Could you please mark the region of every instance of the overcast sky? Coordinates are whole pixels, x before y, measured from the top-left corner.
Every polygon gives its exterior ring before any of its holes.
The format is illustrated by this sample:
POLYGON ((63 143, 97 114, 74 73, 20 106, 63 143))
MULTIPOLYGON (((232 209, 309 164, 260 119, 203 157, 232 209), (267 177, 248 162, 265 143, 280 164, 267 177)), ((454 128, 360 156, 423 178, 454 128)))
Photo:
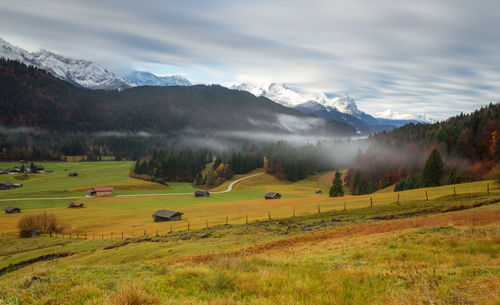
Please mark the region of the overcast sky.
POLYGON ((229 84, 246 81, 259 82, 278 82, 337 95, 348 93, 354 98, 361 109, 369 113, 381 112, 389 108, 402 113, 427 114, 442 118, 462 112, 469 112, 483 105, 500 101, 500 1, 496 0, 368 1, 355 0, 345 1, 205 1, 90 1, 72 1, 68 0, 48 1, 2 0, 0 4, 0 37, 16 45, 32 51, 41 48, 68 56, 91 60, 121 75, 130 69, 143 69, 159 74, 181 74, 196 82, 229 84))

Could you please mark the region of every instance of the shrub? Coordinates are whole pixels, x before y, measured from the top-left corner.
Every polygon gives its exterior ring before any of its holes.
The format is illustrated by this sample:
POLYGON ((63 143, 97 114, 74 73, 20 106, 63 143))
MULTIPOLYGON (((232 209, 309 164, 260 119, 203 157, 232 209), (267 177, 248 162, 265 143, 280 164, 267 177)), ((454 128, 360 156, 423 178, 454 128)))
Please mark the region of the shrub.
POLYGON ((20 230, 20 237, 32 237, 32 232, 43 233, 60 233, 64 230, 64 225, 60 224, 57 219, 55 215, 51 214, 43 213, 44 214, 31 215, 25 216, 20 219, 18 223, 18 227, 20 230))

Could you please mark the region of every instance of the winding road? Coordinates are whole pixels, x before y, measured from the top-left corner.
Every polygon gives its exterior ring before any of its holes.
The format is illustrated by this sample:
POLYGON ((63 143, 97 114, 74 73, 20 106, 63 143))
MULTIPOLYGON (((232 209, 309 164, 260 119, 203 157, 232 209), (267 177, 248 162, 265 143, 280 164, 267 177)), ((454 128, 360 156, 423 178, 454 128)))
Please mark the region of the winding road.
MULTIPOLYGON (((114 196, 116 197, 138 197, 161 196, 174 196, 189 195, 193 195, 193 191, 189 193, 169 193, 147 194, 141 194, 119 195, 114 196)), ((83 197, 63 197, 41 198, 20 198, 4 199, 0 199, 0 202, 5 201, 16 201, 39 200, 49 200, 78 199, 87 198, 82 196, 83 197)), ((235 180, 229 184, 226 190, 222 191, 215 192, 211 192, 211 194, 219 194, 226 193, 230 192, 235 184, 243 180, 254 177, 265 173, 263 171, 259 173, 243 177, 235 180)))

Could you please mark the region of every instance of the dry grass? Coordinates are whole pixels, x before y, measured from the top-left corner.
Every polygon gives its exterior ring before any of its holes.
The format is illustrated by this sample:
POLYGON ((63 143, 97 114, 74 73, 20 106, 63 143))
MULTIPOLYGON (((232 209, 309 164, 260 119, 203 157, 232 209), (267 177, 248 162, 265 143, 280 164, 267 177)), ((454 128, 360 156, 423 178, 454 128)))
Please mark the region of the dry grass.
POLYGON ((155 295, 148 294, 143 286, 138 284, 132 283, 124 283, 117 292, 111 299, 108 303, 110 305, 154 305, 161 304, 160 298, 155 295))

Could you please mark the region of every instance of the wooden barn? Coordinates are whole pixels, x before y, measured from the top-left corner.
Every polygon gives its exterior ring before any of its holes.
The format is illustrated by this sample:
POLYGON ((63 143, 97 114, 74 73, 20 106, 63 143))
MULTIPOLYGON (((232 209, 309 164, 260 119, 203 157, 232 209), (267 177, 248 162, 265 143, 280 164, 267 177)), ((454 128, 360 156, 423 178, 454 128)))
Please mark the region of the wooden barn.
POLYGON ((21 211, 21 209, 16 207, 10 206, 8 206, 4 208, 5 213, 7 214, 11 214, 20 213, 21 211))
POLYGON ((80 202, 81 203, 77 202, 70 202, 68 206, 68 208, 83 208, 84 204, 80 202))
POLYGON ((0 184, 0 190, 6 190, 14 188, 14 184, 10 182, 3 182, 1 183, 0 184))
POLYGON ((182 217, 183 213, 174 211, 160 209, 152 215, 155 222, 172 221, 177 221, 181 220, 181 215, 182 217))
POLYGON ((264 196, 266 200, 269 199, 279 199, 281 198, 281 194, 280 193, 272 192, 266 192, 264 196))
POLYGON ((197 192, 196 190, 194 194, 195 196, 196 197, 209 197, 210 195, 211 194, 207 191, 197 190, 197 192))
POLYGON ((87 191, 90 196, 100 196, 113 195, 113 192, 114 188, 112 187, 95 187, 87 191))

